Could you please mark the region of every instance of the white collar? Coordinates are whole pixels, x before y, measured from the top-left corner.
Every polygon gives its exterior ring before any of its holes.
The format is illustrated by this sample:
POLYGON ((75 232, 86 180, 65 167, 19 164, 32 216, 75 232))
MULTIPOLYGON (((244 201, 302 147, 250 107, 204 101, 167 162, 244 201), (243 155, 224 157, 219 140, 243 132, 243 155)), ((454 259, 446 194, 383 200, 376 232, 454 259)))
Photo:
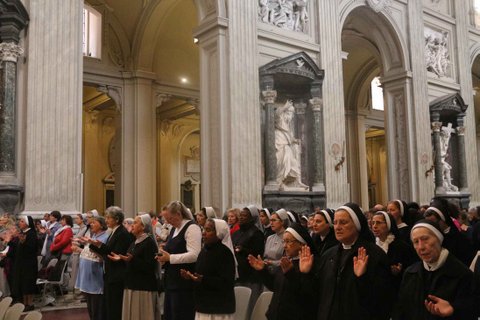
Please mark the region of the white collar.
POLYGON ((436 262, 430 264, 423 261, 423 265, 426 271, 435 271, 442 267, 444 265, 449 254, 449 252, 447 249, 443 248, 442 249, 439 258, 436 262))

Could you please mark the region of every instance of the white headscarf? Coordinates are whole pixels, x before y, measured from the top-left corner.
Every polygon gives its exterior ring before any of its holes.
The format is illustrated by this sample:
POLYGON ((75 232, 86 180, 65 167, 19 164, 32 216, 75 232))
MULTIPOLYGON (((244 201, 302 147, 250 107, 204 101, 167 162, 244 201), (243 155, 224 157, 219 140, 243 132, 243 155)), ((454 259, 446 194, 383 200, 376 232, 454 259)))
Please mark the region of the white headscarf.
POLYGON ((211 219, 217 218, 216 213, 213 207, 204 207, 207 218, 213 218, 211 219))
POLYGON ((228 225, 224 220, 220 219, 211 219, 214 221, 215 225, 216 234, 217 238, 221 240, 222 244, 226 246, 231 251, 235 261, 235 277, 238 278, 238 264, 235 257, 235 252, 233 246, 233 245, 230 234, 230 229, 228 225))

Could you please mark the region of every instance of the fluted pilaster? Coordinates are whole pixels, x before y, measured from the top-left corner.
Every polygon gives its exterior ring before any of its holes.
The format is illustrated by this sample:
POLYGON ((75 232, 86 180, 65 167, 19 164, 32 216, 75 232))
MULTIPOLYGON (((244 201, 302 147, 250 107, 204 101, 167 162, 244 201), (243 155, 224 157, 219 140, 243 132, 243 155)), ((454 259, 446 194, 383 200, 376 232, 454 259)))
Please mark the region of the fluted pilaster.
POLYGON ((25 212, 46 211, 54 209, 70 212, 81 212, 82 195, 81 156, 82 138, 81 134, 82 114, 82 72, 83 66, 82 47, 82 17, 83 1, 77 0, 66 1, 62 0, 30 0, 30 18, 28 58, 27 135, 26 139, 25 212))

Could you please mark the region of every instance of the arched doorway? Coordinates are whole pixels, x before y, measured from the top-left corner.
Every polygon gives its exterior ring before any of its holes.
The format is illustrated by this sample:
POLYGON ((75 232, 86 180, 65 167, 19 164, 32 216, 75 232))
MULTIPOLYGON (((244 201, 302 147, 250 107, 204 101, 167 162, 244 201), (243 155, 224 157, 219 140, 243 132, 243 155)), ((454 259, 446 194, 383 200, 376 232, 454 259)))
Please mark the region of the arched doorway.
POLYGON ((352 10, 345 19, 342 32, 342 50, 344 54, 343 70, 347 141, 348 176, 351 200, 360 203, 365 209, 377 203, 386 203, 391 197, 410 198, 411 182, 408 174, 409 164, 406 156, 408 152, 406 109, 409 94, 407 84, 403 47, 395 28, 381 13, 377 13, 364 5, 352 10), (376 106, 375 100, 379 93, 373 94, 371 89, 377 89, 379 80, 382 93, 383 106, 376 106))

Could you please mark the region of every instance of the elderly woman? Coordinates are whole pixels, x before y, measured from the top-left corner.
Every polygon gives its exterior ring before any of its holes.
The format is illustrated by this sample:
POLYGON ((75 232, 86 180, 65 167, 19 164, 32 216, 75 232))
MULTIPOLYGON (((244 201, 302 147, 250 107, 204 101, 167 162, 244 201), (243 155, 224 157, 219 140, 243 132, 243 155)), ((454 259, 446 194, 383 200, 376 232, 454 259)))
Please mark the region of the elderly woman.
POLYGON ((268 266, 268 270, 272 273, 275 273, 276 269, 280 264, 280 261, 284 254, 283 236, 286 228, 288 227, 290 223, 286 212, 283 208, 273 213, 270 220, 272 229, 274 233, 268 237, 265 244, 265 248, 263 257, 268 266))
POLYGON ((132 235, 128 232, 122 224, 124 218, 124 214, 121 208, 114 206, 107 208, 105 214, 107 226, 111 231, 106 243, 96 240, 90 240, 91 245, 89 249, 100 254, 105 262, 104 287, 105 303, 108 307, 106 311, 106 319, 111 320, 117 320, 121 318, 125 275, 126 271, 126 263, 122 260, 114 260, 108 259, 108 255, 112 253, 125 255, 127 251, 134 239, 132 235))
POLYGON ((413 263, 415 262, 415 256, 412 247, 401 239, 398 234, 398 230, 395 221, 392 216, 383 211, 378 211, 373 215, 372 222, 372 231, 376 238, 376 243, 387 255, 390 268, 394 280, 392 284, 394 286, 393 290, 397 291, 401 281, 404 270, 413 263))
POLYGON ((69 289, 75 287, 78 272, 79 260, 79 256, 83 248, 80 248, 82 245, 78 240, 84 237, 87 232, 88 228, 85 222, 87 218, 86 214, 80 214, 80 213, 74 216, 74 224, 78 226, 77 230, 73 237, 72 242, 72 255, 70 260, 71 276, 69 284, 69 289))
MULTIPOLYGON (((368 223, 360 207, 354 203, 347 203, 336 210, 334 217, 334 229, 339 245, 332 247, 324 253, 316 271, 320 288, 318 297, 320 301, 317 320, 346 320, 350 319, 367 320, 389 320, 391 305, 394 293, 391 289, 391 275, 386 254, 375 243, 368 227, 368 223)), ((312 269, 314 260, 307 247, 302 253, 300 263, 300 271, 307 273, 312 269)))
POLYGON ((319 257, 330 248, 334 246, 338 245, 338 241, 336 240, 334 230, 333 232, 334 223, 333 225, 335 211, 331 209, 326 209, 324 210, 320 210, 315 212, 313 216, 312 228, 313 230, 313 242, 319 257))
MULTIPOLYGON (((78 274, 76 280, 75 288, 79 289, 84 295, 86 299, 88 313, 91 320, 100 320, 104 319, 106 307, 104 304, 104 284, 103 273, 104 275, 103 260, 101 255, 90 250, 90 245, 87 238, 81 237, 77 241, 85 245, 81 251, 79 259, 78 274)), ((109 233, 106 232, 107 226, 104 218, 100 216, 93 217, 90 226, 90 239, 104 243, 106 243, 109 233)))
POLYGON ((164 264, 165 274, 164 278, 165 290, 165 300, 164 315, 166 320, 175 319, 193 319, 195 315, 195 309, 193 293, 193 285, 191 281, 186 280, 181 277, 180 270, 183 269, 194 272, 198 255, 201 250, 202 233, 199 226, 192 221, 193 217, 184 204, 179 201, 173 201, 167 205, 167 209, 162 212, 165 221, 173 226, 171 230, 163 250, 160 249, 161 256, 156 257, 158 261, 164 264))
POLYGON ((251 255, 248 258, 250 264, 255 270, 259 271, 263 282, 267 288, 273 291, 273 296, 266 315, 267 319, 272 320, 288 320, 292 319, 305 320, 316 318, 317 304, 313 282, 309 277, 300 271, 299 258, 301 251, 304 246, 308 246, 311 252, 315 252, 315 248, 312 240, 306 229, 297 223, 294 223, 286 229, 283 238, 283 244, 286 256, 282 257, 280 261, 280 266, 273 275, 265 270, 265 262, 259 256, 256 258, 251 255))
POLYGON ((126 218, 125 220, 124 218, 123 225, 129 233, 131 233, 133 228, 134 220, 133 218, 126 218))
POLYGON ((221 219, 207 219, 203 233, 204 247, 199 255, 194 273, 184 269, 180 270, 183 278, 194 282, 194 294, 195 300, 196 320, 233 320, 233 315, 236 306, 235 304, 234 283, 236 271, 235 261, 233 247, 230 237, 229 228, 226 222, 221 219))
POLYGON ((144 214, 135 217, 132 232, 136 239, 129 248, 126 255, 112 253, 108 258, 115 261, 122 260, 126 262, 127 266, 123 299, 122 320, 128 320, 132 319, 137 320, 153 320, 156 300, 157 282, 155 276, 156 264, 155 255, 158 250, 156 242, 151 235, 152 229, 151 218, 149 214, 144 214))
POLYGON ((239 225, 239 218, 240 210, 237 208, 232 208, 227 211, 227 222, 230 229, 230 235, 234 235, 232 234, 239 230, 240 226, 239 225))
POLYGON ((422 261, 415 263, 406 270, 401 285, 396 308, 393 319, 398 320, 449 319, 455 319, 470 320, 477 319, 475 312, 474 278, 473 273, 446 249, 441 246, 444 236, 437 223, 426 220, 421 220, 414 225, 411 232, 411 237, 415 250, 422 261))

